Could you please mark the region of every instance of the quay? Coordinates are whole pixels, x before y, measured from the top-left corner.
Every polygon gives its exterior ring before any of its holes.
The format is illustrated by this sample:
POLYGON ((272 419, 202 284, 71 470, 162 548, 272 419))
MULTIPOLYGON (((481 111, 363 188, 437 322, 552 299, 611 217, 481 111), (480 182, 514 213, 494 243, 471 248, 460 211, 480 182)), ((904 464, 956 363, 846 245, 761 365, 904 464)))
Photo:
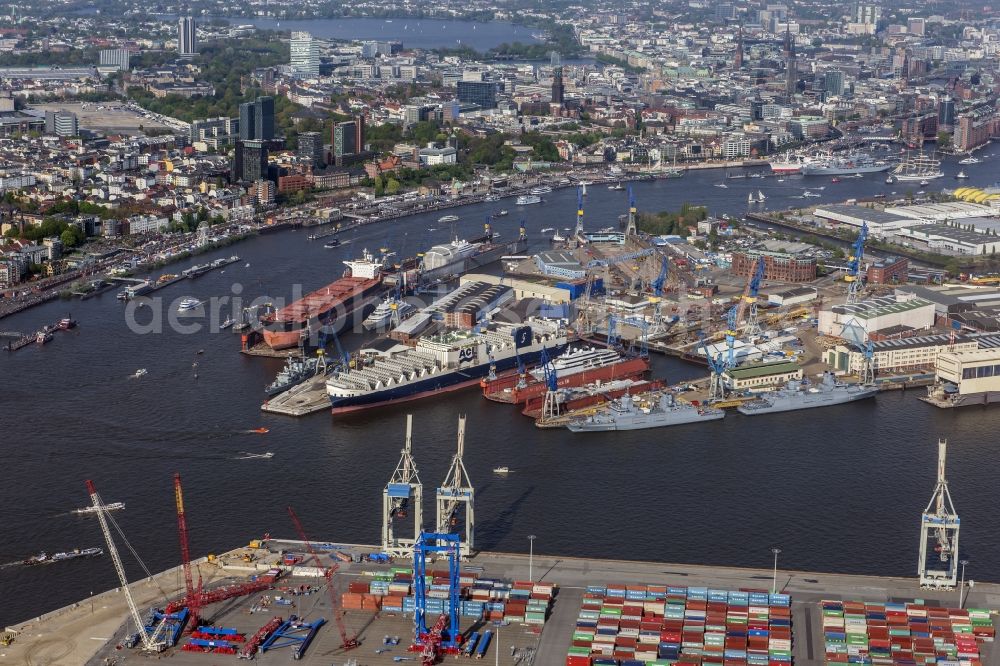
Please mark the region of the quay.
MULTIPOLYGON (((486 663, 547 666, 565 664, 586 588, 613 584, 650 585, 735 591, 770 592, 773 584, 779 594, 790 595, 793 664, 813 665, 825 662, 824 612, 821 601, 851 601, 883 604, 918 600, 929 608, 959 608, 959 590, 921 590, 915 578, 888 577, 808 572, 770 567, 771 552, 765 551, 759 558, 766 569, 582 558, 543 554, 477 553, 463 565, 463 573, 499 580, 555 585, 554 600, 544 625, 511 623, 496 626, 464 616, 460 620, 462 632, 490 629, 500 634, 485 656, 486 663)), ((206 624, 234 629, 249 637, 273 616, 287 617, 293 613, 310 622, 319 618, 328 620, 299 660, 304 666, 338 666, 351 659, 368 666, 388 666, 414 654, 405 652, 413 637, 412 613, 347 609, 343 616, 347 636, 357 636, 361 646, 347 653, 339 648, 341 638, 333 622, 329 595, 320 571, 306 555, 307 564, 283 565, 282 553, 304 553, 304 542, 272 539, 192 562, 195 575, 202 575, 207 587, 242 581, 276 567, 284 571, 271 590, 228 600, 202 610, 206 624), (384 646, 385 636, 400 638, 397 647, 384 646), (301 585, 307 586, 307 594, 299 594, 301 585)), ((71 666, 128 663, 139 654, 118 647, 131 621, 122 592, 118 588, 6 628, 10 644, 3 648, 0 662, 19 665, 71 666)), ((333 580, 338 604, 351 583, 368 585, 376 574, 388 574, 394 566, 409 567, 409 559, 385 564, 357 560, 380 549, 374 546, 316 542, 321 566, 341 565, 333 580), (352 555, 353 562, 334 560, 332 552, 352 555)), ((141 609, 165 601, 159 587, 170 597, 181 595, 184 584, 179 566, 129 586, 141 609)), ((989 610, 993 625, 1000 600, 1000 584, 977 580, 974 586, 966 585, 962 607, 989 610)), ((180 666, 195 666, 219 663, 218 656, 174 648, 160 656, 180 666)), ((1000 666, 1000 649, 988 639, 980 645, 982 665, 1000 666)), ((280 649, 256 655, 264 665, 288 663, 289 651, 280 649)))

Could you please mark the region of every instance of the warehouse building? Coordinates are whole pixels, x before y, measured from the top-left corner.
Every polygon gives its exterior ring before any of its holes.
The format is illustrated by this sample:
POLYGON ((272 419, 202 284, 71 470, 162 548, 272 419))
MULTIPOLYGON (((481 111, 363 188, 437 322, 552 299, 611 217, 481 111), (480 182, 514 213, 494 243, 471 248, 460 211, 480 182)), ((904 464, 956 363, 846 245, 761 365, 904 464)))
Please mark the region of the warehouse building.
MULTIPOLYGON (((877 373, 901 374, 934 369, 939 355, 946 352, 975 350, 980 346, 974 338, 963 335, 952 336, 943 334, 907 337, 884 340, 873 342, 873 364, 877 373)), ((856 346, 840 344, 827 351, 823 360, 835 370, 849 374, 860 375, 866 363, 864 352, 856 346)))
POLYGON ((953 201, 944 202, 887 207, 884 212, 922 222, 942 222, 981 217, 996 217, 1000 212, 988 206, 969 202, 953 201))
POLYGON ((772 305, 777 306, 788 306, 811 302, 817 298, 818 294, 816 288, 812 287, 798 286, 800 287, 794 287, 777 292, 771 292, 767 294, 767 302, 772 305))
POLYGON ((863 224, 867 224, 870 234, 875 237, 884 238, 898 230, 916 224, 912 218, 905 216, 851 204, 828 204, 817 207, 814 212, 814 216, 828 222, 848 225, 860 228, 863 224))
POLYGON ((897 230, 896 236, 917 248, 942 254, 979 256, 993 254, 1000 248, 1000 236, 988 233, 989 227, 977 229, 973 222, 967 220, 968 228, 957 223, 947 224, 929 224, 897 230))
POLYGON ((824 335, 846 338, 856 343, 879 331, 890 331, 900 333, 906 330, 923 330, 932 327, 935 322, 935 304, 909 293, 898 292, 895 294, 866 300, 859 303, 839 305, 820 311, 818 331, 824 335))
POLYGON ((793 362, 780 362, 749 365, 726 370, 723 377, 723 383, 728 389, 737 391, 748 390, 758 390, 779 387, 792 380, 801 380, 803 376, 801 367, 793 362))
POLYGON ((957 406, 1000 402, 1000 348, 993 348, 948 352, 938 355, 935 371, 937 388, 944 393, 951 404, 957 406))
POLYGON ((570 290, 563 287, 546 285, 534 282, 506 277, 483 274, 467 274, 460 279, 460 285, 464 285, 470 282, 479 282, 497 285, 502 284, 512 290, 516 299, 536 299, 555 304, 569 303, 574 298, 570 290))
POLYGON ((560 251, 545 251, 534 256, 536 266, 544 275, 570 279, 580 279, 586 277, 586 269, 571 253, 560 251))
POLYGON ((816 258, 806 253, 814 248, 806 244, 790 242, 767 241, 759 246, 745 250, 733 252, 731 270, 733 274, 748 277, 756 270, 758 258, 764 257, 764 279, 785 282, 807 282, 816 279, 816 258))

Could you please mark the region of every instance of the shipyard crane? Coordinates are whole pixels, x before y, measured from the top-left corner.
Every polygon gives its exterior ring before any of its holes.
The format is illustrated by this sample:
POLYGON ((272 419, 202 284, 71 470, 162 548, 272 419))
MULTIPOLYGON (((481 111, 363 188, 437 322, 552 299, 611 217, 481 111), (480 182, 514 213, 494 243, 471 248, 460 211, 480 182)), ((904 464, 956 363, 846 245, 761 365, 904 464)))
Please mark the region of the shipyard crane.
POLYGON ((582 189, 578 186, 577 191, 577 218, 574 233, 574 235, 578 240, 582 238, 584 233, 583 224, 583 218, 584 214, 582 189))
POLYGON ((709 402, 722 401, 725 397, 724 373, 729 367, 720 353, 713 357, 710 350, 706 344, 704 332, 699 331, 698 336, 710 370, 710 381, 708 398, 709 402))
POLYGON ((430 533, 421 532, 413 549, 414 627, 414 642, 409 651, 421 652, 421 666, 431 666, 439 661, 443 653, 458 654, 461 639, 459 619, 460 595, 460 536, 448 532, 430 533), (432 627, 427 626, 427 555, 434 555, 446 552, 449 561, 448 596, 447 616, 442 613, 432 627))
MULTIPOLYGON (((333 617, 341 638, 340 648, 346 651, 359 647, 360 643, 356 637, 349 637, 344 624, 334 585, 334 574, 339 568, 338 564, 332 562, 331 566, 323 569, 323 575, 326 581, 331 603, 331 613, 333 617)), ((292 507, 288 506, 287 511, 302 542, 318 568, 323 567, 312 543, 308 538, 298 517, 292 507)))
POLYGON ((861 383, 867 385, 874 384, 875 380, 874 346, 869 337, 865 342, 863 349, 864 362, 862 370, 861 383))
POLYGON ((108 550, 117 573, 133 621, 137 629, 142 651, 148 653, 162 652, 167 645, 159 636, 166 624, 166 617, 151 634, 147 630, 139 612, 131 591, 121 558, 116 547, 109 528, 107 511, 92 481, 88 479, 86 483, 87 490, 102 530, 108 550))
POLYGON ((660 334, 662 325, 662 301, 665 282, 668 276, 669 264, 667 256, 660 254, 661 266, 660 271, 656 279, 652 281, 650 285, 653 291, 653 295, 649 299, 654 305, 654 321, 653 328, 654 334, 660 334))
MULTIPOLYGON (((613 314, 609 316, 607 343, 609 348, 623 348, 621 341, 620 326, 625 325, 633 326, 641 331, 640 346, 639 356, 645 357, 648 356, 648 346, 649 324, 644 318, 634 317, 624 317, 613 314)), ((634 353, 634 339, 631 342, 630 352, 634 353)))
POLYGON ((198 586, 194 587, 190 558, 190 554, 182 487, 180 473, 174 473, 174 487, 175 503, 178 526, 178 531, 186 593, 185 602, 190 614, 191 628, 197 628, 200 619, 201 603, 201 585, 200 576, 198 586))
POLYGON ((458 524, 458 509, 460 504, 465 504, 465 538, 461 541, 460 550, 461 557, 469 557, 474 547, 474 535, 475 527, 474 506, 475 492, 464 465, 463 457, 464 453, 466 416, 460 415, 458 424, 457 449, 443 483, 436 490, 436 529, 438 533, 450 533, 451 527, 458 524))
POLYGON ((319 344, 320 349, 325 348, 328 343, 328 339, 332 339, 337 351, 337 357, 339 361, 344 367, 348 367, 350 363, 350 356, 343 347, 335 330, 331 327, 327 330, 328 327, 323 327, 319 329, 319 344))
POLYGON ((863 292, 864 286, 860 271, 861 270, 865 244, 868 236, 868 228, 867 223, 863 223, 852 248, 852 253, 847 264, 849 273, 845 276, 845 280, 848 284, 847 304, 852 304, 857 303, 861 298, 863 292))
POLYGON ((757 337, 763 332, 758 317, 758 297, 759 289, 764 277, 766 265, 764 257, 760 256, 749 279, 739 305, 742 309, 738 313, 738 323, 742 314, 746 314, 746 322, 743 328, 744 335, 750 338, 757 337))
POLYGON ((543 347, 541 354, 541 366, 543 370, 545 383, 547 388, 544 400, 543 409, 543 414, 544 418, 552 418, 558 415, 559 408, 557 399, 558 393, 558 379, 556 370, 547 354, 547 350, 543 347))
POLYGON ((394 557, 405 557, 410 554, 422 530, 423 524, 422 508, 423 510, 422 486, 415 463, 411 453, 412 433, 412 415, 407 414, 405 444, 398 464, 383 492, 382 552, 394 557), (407 509, 413 513, 413 538, 401 538, 396 535, 393 523, 395 518, 405 518, 407 509))
POLYGON ((953 589, 957 584, 959 557, 958 547, 959 543, 960 520, 952 502, 945 473, 947 440, 938 440, 937 482, 931 499, 921 516, 921 530, 918 569, 919 583, 922 588, 945 589, 953 589), (941 565, 934 565, 927 547, 932 543, 941 565))
POLYGON ((636 201, 633 190, 632 185, 629 183, 628 190, 629 208, 627 224, 625 233, 626 237, 636 235, 637 231, 636 222, 636 211, 637 213, 636 201))

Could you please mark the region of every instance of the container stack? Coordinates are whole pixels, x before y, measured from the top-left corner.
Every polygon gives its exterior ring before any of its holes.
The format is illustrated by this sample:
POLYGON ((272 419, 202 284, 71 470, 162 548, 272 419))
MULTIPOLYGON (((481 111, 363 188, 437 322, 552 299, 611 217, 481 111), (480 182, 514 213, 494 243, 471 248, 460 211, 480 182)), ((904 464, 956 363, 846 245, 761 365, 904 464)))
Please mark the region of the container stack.
POLYGON ((565 666, 623 666, 681 664, 719 664, 727 666, 782 666, 792 663, 790 599, 788 595, 759 592, 732 591, 650 585, 588 586, 583 600, 565 666))
MULTIPOLYGON (((547 619, 556 590, 552 583, 533 583, 529 581, 510 581, 482 578, 471 572, 463 572, 460 577, 460 616, 474 621, 480 620, 542 626, 547 619)), ((350 610, 364 610, 401 613, 412 613, 415 609, 412 569, 396 567, 389 571, 375 573, 371 582, 352 582, 342 597, 343 608, 350 610)), ((428 573, 426 580, 428 615, 447 614, 450 610, 448 572, 433 571, 428 573)))
POLYGON ((916 603, 870 603, 846 601, 822 601, 821 605, 827 664, 845 663, 899 665, 918 664, 933 664, 948 666, 979 665, 981 642, 993 642, 996 633, 988 610, 980 609, 954 609, 931 607, 916 603))

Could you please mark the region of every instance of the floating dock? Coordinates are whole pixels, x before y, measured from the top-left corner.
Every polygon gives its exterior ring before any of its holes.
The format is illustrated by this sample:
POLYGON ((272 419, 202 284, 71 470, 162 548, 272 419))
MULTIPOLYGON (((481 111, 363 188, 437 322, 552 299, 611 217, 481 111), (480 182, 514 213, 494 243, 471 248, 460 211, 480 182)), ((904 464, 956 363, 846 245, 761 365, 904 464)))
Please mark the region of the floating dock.
POLYGON ((265 412, 290 416, 302 416, 330 409, 331 405, 326 389, 326 375, 318 375, 308 379, 304 382, 280 394, 269 399, 262 404, 261 410, 265 412))
MULTIPOLYGON (((511 586, 552 589, 555 596, 542 624, 504 619, 495 622, 461 616, 462 633, 493 631, 493 641, 485 648, 485 663, 549 666, 569 663, 566 656, 581 643, 580 616, 583 608, 594 606, 595 589, 610 597, 612 589, 627 591, 621 602, 627 607, 642 589, 649 605, 649 590, 662 589, 694 607, 700 594, 717 600, 724 593, 730 599, 752 594, 786 604, 791 628, 790 663, 806 665, 824 664, 831 651, 841 649, 831 623, 830 603, 868 602, 890 609, 919 599, 927 615, 958 607, 958 590, 931 591, 918 588, 916 579, 800 572, 770 568, 752 569, 534 555, 479 553, 463 566, 463 580, 509 581, 511 586)), ((271 590, 235 599, 204 609, 213 625, 233 628, 243 636, 252 636, 274 617, 296 615, 310 623, 333 616, 321 570, 305 555, 306 566, 282 564, 282 553, 304 554, 301 541, 268 541, 263 549, 238 548, 209 562, 198 562, 207 587, 257 576, 276 566, 284 571, 271 590)), ((128 613, 122 593, 116 589, 6 629, 13 641, 3 649, 8 663, 71 666, 139 655, 116 649, 125 632, 128 613)), ((341 638, 331 622, 319 629, 300 661, 304 665, 327 666, 353 658, 371 666, 388 666, 407 656, 413 629, 412 612, 377 611, 377 602, 371 607, 347 609, 343 617, 348 636, 358 636, 362 646, 351 652, 340 651, 341 638), (384 637, 399 637, 398 645, 387 644, 384 637)), ((335 580, 338 601, 356 585, 374 589, 376 580, 389 580, 412 564, 407 560, 385 563, 355 561, 378 547, 334 543, 315 544, 322 567, 340 564, 335 580)), ((976 647, 983 665, 1000 665, 1000 647, 989 641, 1000 602, 1000 585, 978 580, 968 591, 962 605, 976 614, 976 647)), ((163 602, 157 585, 176 597, 184 585, 176 568, 131 586, 141 606, 163 602)), ((190 640, 185 634, 179 646, 162 655, 178 666, 196 666, 218 662, 218 658, 181 649, 190 640)), ((290 647, 262 657, 266 663, 284 663, 291 659, 290 647)), ((622 635, 625 619, 615 622, 615 632, 622 635)), ((709 647, 709 631, 703 627, 705 649, 709 647)), ((758 558, 770 565, 769 552, 758 558)), ((868 633, 878 622, 869 621, 868 633)))

